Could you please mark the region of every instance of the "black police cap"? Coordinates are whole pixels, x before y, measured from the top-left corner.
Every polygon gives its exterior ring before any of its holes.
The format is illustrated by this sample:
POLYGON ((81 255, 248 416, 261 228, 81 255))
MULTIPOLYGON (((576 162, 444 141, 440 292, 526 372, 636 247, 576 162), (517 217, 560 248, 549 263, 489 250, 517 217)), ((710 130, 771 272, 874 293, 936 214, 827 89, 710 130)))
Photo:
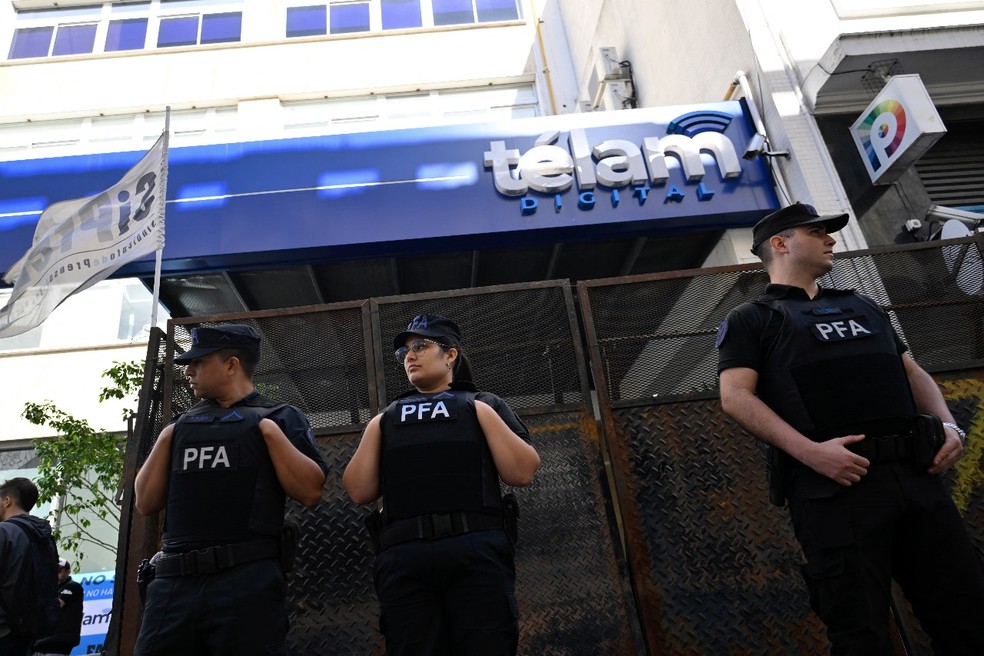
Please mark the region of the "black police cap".
POLYGON ((455 346, 459 346, 462 338, 460 329, 451 319, 435 314, 422 314, 414 317, 408 325, 406 330, 397 335, 393 341, 395 350, 404 346, 409 335, 418 335, 433 338, 444 343, 455 346))
POLYGON ((794 227, 816 223, 824 223, 828 234, 839 231, 848 223, 849 214, 820 215, 812 205, 797 202, 789 206, 780 209, 764 217, 753 228, 753 240, 751 249, 754 254, 760 245, 773 236, 794 227))
POLYGON ((242 324, 226 324, 213 327, 198 327, 192 329, 192 347, 186 352, 174 358, 175 363, 184 364, 201 357, 226 348, 242 349, 260 349, 260 334, 250 326, 242 324))

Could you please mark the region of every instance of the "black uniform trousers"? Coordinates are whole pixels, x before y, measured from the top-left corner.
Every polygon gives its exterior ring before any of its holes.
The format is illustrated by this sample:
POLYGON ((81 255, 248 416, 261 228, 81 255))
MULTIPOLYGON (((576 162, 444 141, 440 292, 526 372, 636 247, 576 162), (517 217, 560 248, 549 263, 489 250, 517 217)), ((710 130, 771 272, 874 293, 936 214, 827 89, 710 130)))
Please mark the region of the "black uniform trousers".
POLYGON ((515 656, 518 646, 518 611, 514 593, 514 547, 503 530, 486 530, 433 540, 416 540, 389 547, 377 556, 374 569, 374 579, 381 610, 381 629, 386 639, 386 656, 515 656))
POLYGON ((803 572, 810 590, 810 605, 825 624, 833 655, 877 656, 894 654, 888 628, 892 578, 899 583, 924 629, 931 636, 935 654, 949 656, 984 655, 984 574, 979 554, 975 550, 956 507, 939 477, 917 471, 909 461, 873 464, 859 483, 838 489, 831 497, 810 499, 794 486, 790 496, 790 511, 797 537, 808 560, 803 572))
POLYGON ((285 654, 288 623, 286 608, 286 582, 278 559, 263 559, 242 564, 211 574, 191 576, 159 577, 149 583, 139 637, 134 652, 135 656, 258 656, 285 654))

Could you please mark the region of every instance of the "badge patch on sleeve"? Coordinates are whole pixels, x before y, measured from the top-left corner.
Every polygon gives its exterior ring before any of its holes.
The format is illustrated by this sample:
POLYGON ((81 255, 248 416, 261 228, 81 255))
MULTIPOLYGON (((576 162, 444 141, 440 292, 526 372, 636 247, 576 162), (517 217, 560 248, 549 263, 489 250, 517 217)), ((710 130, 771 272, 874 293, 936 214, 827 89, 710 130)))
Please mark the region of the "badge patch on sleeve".
POLYGON ((728 329, 728 324, 726 318, 719 323, 719 325, 717 329, 717 333, 715 343, 715 348, 720 348, 726 336, 728 329))

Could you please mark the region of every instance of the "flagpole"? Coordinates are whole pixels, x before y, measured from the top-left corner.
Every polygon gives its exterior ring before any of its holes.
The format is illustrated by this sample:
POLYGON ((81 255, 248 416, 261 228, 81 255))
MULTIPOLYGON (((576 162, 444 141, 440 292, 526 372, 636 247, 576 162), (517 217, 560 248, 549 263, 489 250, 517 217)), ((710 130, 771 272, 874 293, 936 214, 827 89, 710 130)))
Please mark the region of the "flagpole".
MULTIPOLYGON (((163 174, 161 184, 162 201, 160 207, 161 216, 159 218, 162 224, 162 230, 165 225, 164 218, 166 211, 167 179, 170 112, 170 106, 165 107, 165 117, 163 153, 163 174)), ((151 328, 157 328, 157 320, 159 300, 163 244, 157 249, 156 254, 152 304, 151 328)))

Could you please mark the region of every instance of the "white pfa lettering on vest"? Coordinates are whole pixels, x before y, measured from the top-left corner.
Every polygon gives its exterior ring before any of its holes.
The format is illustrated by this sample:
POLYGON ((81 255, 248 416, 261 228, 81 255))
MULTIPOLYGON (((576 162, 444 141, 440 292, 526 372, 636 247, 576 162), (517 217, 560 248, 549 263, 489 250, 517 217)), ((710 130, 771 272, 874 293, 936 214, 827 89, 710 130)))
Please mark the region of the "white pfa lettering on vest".
POLYGON ((817 335, 822 341, 837 341, 870 336, 873 332, 854 319, 848 319, 829 322, 822 322, 814 324, 814 328, 817 335))
POLYGON ((203 446, 199 448, 193 447, 185 448, 183 454, 183 470, 187 471, 189 468, 198 470, 207 469, 230 468, 230 461, 225 446, 203 446))
POLYGON ((404 423, 408 421, 421 421, 443 419, 450 419, 450 413, 442 400, 435 403, 430 402, 412 403, 404 404, 401 409, 400 423, 404 423))

